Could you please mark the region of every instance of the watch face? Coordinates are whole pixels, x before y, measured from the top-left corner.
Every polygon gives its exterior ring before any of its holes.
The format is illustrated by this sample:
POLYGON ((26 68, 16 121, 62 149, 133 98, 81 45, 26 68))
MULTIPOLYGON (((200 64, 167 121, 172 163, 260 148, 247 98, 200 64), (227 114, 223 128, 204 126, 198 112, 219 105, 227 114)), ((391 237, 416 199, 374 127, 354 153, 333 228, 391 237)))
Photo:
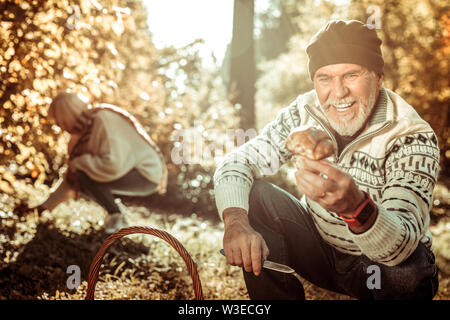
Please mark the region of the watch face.
POLYGON ((361 211, 356 218, 361 224, 364 224, 369 218, 374 211, 374 208, 370 202, 368 202, 361 211))

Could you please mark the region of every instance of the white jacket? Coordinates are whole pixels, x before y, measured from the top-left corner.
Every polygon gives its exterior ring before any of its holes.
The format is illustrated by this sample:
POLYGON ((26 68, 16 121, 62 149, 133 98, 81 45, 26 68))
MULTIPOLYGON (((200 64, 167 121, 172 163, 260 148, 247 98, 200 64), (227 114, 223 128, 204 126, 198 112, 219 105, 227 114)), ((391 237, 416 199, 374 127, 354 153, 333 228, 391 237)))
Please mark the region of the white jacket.
POLYGON ((71 160, 69 166, 73 170, 80 170, 84 172, 92 179, 99 182, 109 182, 120 178, 135 167, 144 177, 158 185, 160 184, 163 173, 163 163, 160 156, 157 151, 153 148, 143 139, 129 122, 120 115, 109 110, 99 110, 93 116, 93 122, 91 131, 89 135, 89 140, 83 144, 83 154, 71 160))

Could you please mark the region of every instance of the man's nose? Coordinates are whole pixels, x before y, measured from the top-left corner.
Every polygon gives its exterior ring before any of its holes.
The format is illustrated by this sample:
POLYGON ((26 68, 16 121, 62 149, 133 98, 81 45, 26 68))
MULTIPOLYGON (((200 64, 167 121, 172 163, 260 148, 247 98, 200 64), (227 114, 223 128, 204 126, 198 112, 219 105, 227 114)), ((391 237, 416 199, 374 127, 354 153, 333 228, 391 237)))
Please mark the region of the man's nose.
POLYGON ((335 99, 340 99, 344 98, 348 95, 349 91, 342 79, 336 78, 335 78, 333 82, 332 91, 333 89, 333 94, 335 99))

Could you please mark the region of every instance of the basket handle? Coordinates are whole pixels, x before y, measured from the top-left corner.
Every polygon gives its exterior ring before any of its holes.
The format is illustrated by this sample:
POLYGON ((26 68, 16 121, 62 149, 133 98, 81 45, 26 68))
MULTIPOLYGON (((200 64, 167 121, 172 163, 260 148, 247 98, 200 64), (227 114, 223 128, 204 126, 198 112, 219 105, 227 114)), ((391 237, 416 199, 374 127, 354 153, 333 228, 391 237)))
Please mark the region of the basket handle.
POLYGON ((104 256, 109 247, 117 240, 122 237, 127 235, 139 233, 154 235, 168 242, 180 255, 183 259, 187 267, 193 282, 194 294, 196 300, 203 300, 202 288, 196 265, 187 251, 177 239, 165 231, 149 227, 133 226, 120 229, 108 237, 98 251, 91 264, 88 279, 88 286, 85 300, 93 300, 94 298, 95 289, 99 274, 99 270, 104 256))

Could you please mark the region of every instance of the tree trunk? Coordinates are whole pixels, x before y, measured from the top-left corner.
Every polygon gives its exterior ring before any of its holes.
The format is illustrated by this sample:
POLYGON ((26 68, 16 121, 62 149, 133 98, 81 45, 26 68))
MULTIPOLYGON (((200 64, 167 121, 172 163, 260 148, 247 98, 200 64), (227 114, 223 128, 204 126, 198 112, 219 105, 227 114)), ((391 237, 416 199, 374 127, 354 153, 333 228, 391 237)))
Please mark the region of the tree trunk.
POLYGON ((231 47, 230 76, 229 86, 230 100, 233 104, 239 104, 241 107, 239 111, 240 117, 240 128, 245 130, 255 127, 255 97, 255 75, 254 44, 253 32, 254 24, 254 0, 235 0, 234 5, 233 28, 233 33, 231 47))

